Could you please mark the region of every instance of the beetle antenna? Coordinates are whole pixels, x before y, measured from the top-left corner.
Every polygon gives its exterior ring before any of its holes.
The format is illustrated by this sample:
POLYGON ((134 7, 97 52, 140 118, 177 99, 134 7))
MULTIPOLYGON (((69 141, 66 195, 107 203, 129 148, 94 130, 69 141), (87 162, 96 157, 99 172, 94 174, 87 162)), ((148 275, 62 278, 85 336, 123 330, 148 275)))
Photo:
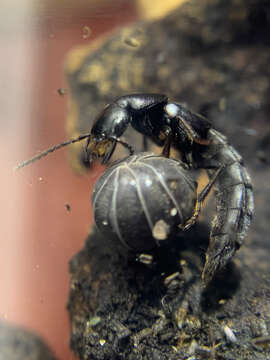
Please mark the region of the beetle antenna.
POLYGON ((119 143, 127 149, 129 150, 131 156, 132 155, 134 154, 134 150, 132 146, 126 142, 115 137, 108 137, 108 139, 114 141, 112 142, 116 142, 119 143))
POLYGON ((78 138, 73 138, 71 139, 56 145, 48 149, 25 161, 16 166, 14 170, 18 170, 38 160, 39 160, 43 157, 47 156, 48 154, 53 152, 61 148, 69 145, 83 140, 87 138, 89 139, 91 135, 91 133, 87 133, 89 134, 84 134, 77 137, 78 138))

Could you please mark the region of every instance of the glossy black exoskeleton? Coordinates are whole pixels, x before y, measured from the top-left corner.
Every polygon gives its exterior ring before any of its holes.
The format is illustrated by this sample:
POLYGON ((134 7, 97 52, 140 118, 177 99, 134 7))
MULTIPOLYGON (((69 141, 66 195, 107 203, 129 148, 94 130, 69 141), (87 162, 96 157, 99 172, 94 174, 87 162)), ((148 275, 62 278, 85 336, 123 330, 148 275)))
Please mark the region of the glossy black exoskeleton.
MULTIPOLYGON (((103 156, 103 163, 106 163, 110 158, 114 150, 116 144, 119 142, 128 148, 128 144, 119 140, 129 125, 143 135, 150 138, 156 144, 160 146, 164 146, 163 154, 168 156, 171 144, 182 151, 182 156, 186 163, 191 161, 190 154, 192 151, 192 143, 204 144, 208 144, 207 133, 211 126, 209 122, 202 116, 193 113, 179 104, 168 102, 168 97, 164 95, 154 94, 135 94, 121 97, 111 104, 106 107, 98 117, 91 130, 91 135, 88 142, 90 155, 99 156, 103 156), (105 154, 103 153, 102 144, 106 144, 109 139, 112 145, 105 154)), ((131 155, 133 150, 130 150, 131 155)))
POLYGON ((123 96, 105 107, 103 111, 99 114, 90 132, 91 133, 81 135, 77 138, 66 141, 53 147, 18 165, 17 169, 25 166, 64 146, 87 139, 86 150, 90 161, 100 157, 103 164, 106 164, 111 157, 118 142, 129 150, 130 154, 134 153, 132 146, 121 139, 121 137, 130 125, 137 131, 149 138, 156 144, 164 147, 163 154, 169 156, 170 145, 174 145, 176 148, 181 150, 182 157, 186 163, 191 163, 192 144, 195 143, 207 145, 209 142, 207 138, 208 131, 211 127, 210 123, 203 116, 191 112, 180 104, 172 103, 168 103, 168 96, 157 94, 134 94, 123 96))
MULTIPOLYGON (((228 142, 226 137, 212 128, 208 120, 201 116, 190 111, 178 103, 169 102, 167 96, 158 94, 133 94, 120 97, 104 109, 97 119, 89 133, 55 146, 18 166, 20 168, 62 147, 87 138, 86 151, 90 161, 100 158, 104 164, 110 159, 118 142, 126 147, 132 156, 134 151, 131 145, 126 142, 121 138, 129 125, 156 144, 163 147, 162 155, 169 158, 171 145, 178 151, 183 161, 189 168, 206 169, 209 177, 209 188, 214 185, 217 200, 216 215, 211 227, 210 241, 206 256, 206 260, 202 276, 205 284, 209 283, 216 273, 228 263, 245 238, 249 227, 254 209, 252 185, 247 171, 243 164, 242 157, 228 142)), ((194 213, 194 218, 198 217, 194 213)), ((199 209, 194 212, 198 213, 199 209)))

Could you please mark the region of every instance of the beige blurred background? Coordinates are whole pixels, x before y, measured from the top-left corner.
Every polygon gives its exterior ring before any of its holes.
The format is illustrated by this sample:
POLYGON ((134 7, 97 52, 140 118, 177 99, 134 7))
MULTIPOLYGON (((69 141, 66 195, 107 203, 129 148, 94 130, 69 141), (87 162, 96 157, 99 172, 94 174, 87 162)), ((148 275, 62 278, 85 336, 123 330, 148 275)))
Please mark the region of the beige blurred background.
POLYGON ((99 173, 95 172, 81 177, 73 174, 66 160, 65 151, 60 151, 18 172, 13 171, 14 165, 44 149, 65 139, 65 123, 67 95, 59 96, 58 88, 67 88, 64 76, 64 61, 67 53, 77 45, 88 45, 101 35, 140 18, 156 18, 178 5, 182 0, 155 1, 155 7, 146 0, 91 0, 8 0, 1 0, 0 25, 0 128, 1 186, 0 197, 1 201, 0 284, 1 288, 0 305, 0 315, 2 319, 38 332, 48 343, 60 359, 76 359, 69 351, 69 326, 67 313, 65 309, 69 285, 68 268, 68 261, 81 247, 88 233, 92 220, 90 205, 90 194, 93 184, 99 173), (66 203, 72 208, 68 212, 66 203))

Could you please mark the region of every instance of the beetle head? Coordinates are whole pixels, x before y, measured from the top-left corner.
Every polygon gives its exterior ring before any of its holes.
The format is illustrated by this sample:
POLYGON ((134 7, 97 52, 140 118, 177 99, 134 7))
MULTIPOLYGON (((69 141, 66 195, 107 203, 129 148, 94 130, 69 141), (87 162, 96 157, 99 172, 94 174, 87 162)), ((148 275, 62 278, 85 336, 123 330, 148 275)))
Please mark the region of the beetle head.
POLYGON ((119 142, 119 138, 122 136, 131 120, 129 114, 127 110, 114 103, 113 104, 106 106, 104 110, 99 114, 91 130, 91 135, 89 140, 87 144, 87 153, 89 156, 90 161, 94 160, 98 158, 102 158, 102 163, 104 164, 108 162, 112 155, 115 149, 116 143, 119 142))
POLYGON ((109 139, 112 138, 119 138, 122 136, 131 120, 128 112, 126 109, 122 108, 118 105, 113 103, 113 104, 107 106, 100 114, 97 118, 92 128, 91 133, 97 141, 102 140, 105 138, 109 139))

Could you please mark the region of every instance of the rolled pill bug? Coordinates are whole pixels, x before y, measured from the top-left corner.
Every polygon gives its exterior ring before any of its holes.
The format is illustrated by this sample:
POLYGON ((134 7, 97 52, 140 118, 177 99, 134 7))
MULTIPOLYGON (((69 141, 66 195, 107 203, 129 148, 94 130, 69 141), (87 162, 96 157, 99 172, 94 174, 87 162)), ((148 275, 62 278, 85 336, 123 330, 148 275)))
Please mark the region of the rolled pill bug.
POLYGON ((142 252, 149 251, 159 245, 161 241, 167 239, 179 226, 183 228, 189 220, 193 216, 197 201, 197 184, 189 175, 180 161, 147 153, 141 153, 126 158, 113 164, 107 168, 95 185, 92 197, 92 203, 95 222, 97 227, 101 233, 108 234, 113 233, 124 246, 136 252, 142 252))

